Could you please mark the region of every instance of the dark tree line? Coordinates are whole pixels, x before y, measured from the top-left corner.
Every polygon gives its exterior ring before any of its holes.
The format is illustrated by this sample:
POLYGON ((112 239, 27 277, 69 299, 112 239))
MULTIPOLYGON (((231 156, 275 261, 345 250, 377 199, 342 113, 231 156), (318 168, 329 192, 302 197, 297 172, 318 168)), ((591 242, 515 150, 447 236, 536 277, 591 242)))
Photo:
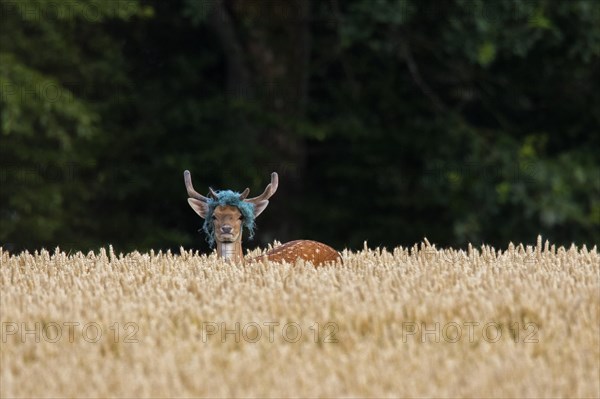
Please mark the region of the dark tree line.
POLYGON ((231 0, 127 1, 93 0, 1 1, 0 30, 0 244, 13 250, 60 246, 64 249, 92 249, 111 243, 119 250, 195 247, 208 250, 198 231, 201 222, 188 206, 181 172, 191 169, 197 189, 220 188, 262 190, 272 170, 280 173, 280 189, 258 221, 257 238, 248 246, 308 237, 342 247, 411 245, 425 237, 441 245, 492 244, 503 247, 510 241, 533 241, 538 234, 558 243, 597 244, 600 237, 600 1, 418 1, 414 0, 288 1, 231 0))

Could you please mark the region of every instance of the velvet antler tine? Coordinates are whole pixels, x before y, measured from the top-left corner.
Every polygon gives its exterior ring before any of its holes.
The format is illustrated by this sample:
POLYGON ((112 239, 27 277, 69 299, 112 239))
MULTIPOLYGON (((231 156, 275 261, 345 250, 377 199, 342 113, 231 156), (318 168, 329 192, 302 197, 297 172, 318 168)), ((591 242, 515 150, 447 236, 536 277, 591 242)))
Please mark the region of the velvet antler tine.
POLYGON ((185 170, 184 173, 184 179, 187 192, 189 196, 190 197, 201 201, 206 202, 209 200, 204 196, 195 191, 193 187, 191 178, 191 174, 189 170, 185 170))
POLYGON ((262 194, 256 197, 244 200, 247 202, 256 203, 267 200, 275 193, 278 187, 278 175, 275 171, 271 175, 271 183, 267 185, 267 186, 262 194))
POLYGON ((240 200, 245 200, 248 195, 249 195, 250 190, 251 189, 247 188, 240 194, 240 200))
POLYGON ((216 200, 217 198, 218 200, 218 196, 217 194, 210 186, 209 188, 209 192, 211 197, 216 200))

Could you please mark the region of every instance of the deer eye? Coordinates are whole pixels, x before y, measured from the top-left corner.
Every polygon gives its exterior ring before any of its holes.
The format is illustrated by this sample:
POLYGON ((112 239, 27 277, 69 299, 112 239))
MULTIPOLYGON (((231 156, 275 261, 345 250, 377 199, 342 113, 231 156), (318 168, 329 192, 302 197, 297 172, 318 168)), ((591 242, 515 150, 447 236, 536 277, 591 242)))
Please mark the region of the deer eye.
POLYGON ((212 218, 212 220, 216 220, 217 219, 215 215, 213 215, 212 218))

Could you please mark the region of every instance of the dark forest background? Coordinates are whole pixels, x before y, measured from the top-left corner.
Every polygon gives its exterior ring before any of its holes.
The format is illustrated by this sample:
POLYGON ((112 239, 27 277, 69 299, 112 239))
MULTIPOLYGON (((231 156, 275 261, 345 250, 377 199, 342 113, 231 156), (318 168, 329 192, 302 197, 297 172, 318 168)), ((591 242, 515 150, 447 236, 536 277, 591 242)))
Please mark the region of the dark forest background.
POLYGON ((111 244, 119 251, 188 248, 209 249, 198 231, 202 220, 188 207, 182 172, 189 168, 197 190, 251 187, 251 195, 258 195, 269 181, 270 171, 280 172, 280 186, 266 212, 259 217, 256 237, 247 247, 299 238, 319 239, 339 249, 381 246, 412 245, 425 237, 441 246, 489 243, 503 248, 510 242, 533 242, 538 234, 561 245, 600 243, 600 1, 514 1, 324 0, 320 1, 196 0, 145 1, 123 0, 0 1, 0 246, 13 251, 60 247, 69 250, 88 250, 111 244))

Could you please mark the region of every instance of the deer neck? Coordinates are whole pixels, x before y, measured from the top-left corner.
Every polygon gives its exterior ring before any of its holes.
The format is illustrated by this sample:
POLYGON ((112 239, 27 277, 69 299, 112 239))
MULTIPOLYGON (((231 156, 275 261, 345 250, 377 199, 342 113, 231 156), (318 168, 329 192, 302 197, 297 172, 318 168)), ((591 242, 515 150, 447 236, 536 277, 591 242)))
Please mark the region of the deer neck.
POLYGON ((217 253, 218 257, 223 259, 227 261, 236 262, 243 262, 244 258, 243 255, 243 251, 241 243, 241 236, 237 241, 233 242, 217 242, 217 253))

